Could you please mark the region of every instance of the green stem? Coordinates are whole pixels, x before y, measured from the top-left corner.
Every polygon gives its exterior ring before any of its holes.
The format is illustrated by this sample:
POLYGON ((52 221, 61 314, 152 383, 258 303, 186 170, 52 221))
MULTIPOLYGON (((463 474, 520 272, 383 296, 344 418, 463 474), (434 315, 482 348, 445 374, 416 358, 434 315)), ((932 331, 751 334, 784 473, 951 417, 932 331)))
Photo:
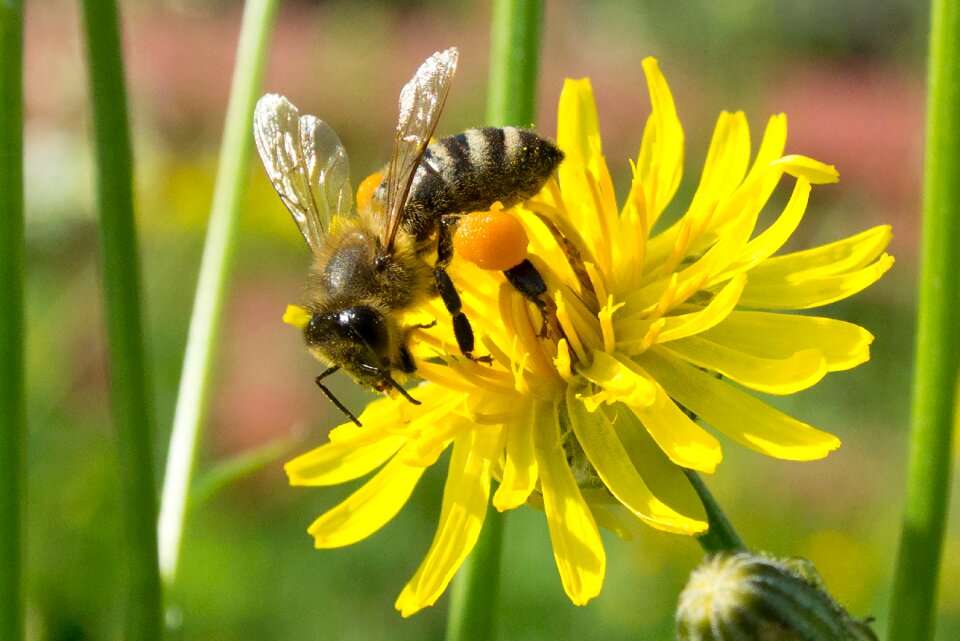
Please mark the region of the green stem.
POLYGON ((488 507, 488 513, 479 539, 470 556, 456 575, 452 591, 446 637, 447 641, 485 641, 496 638, 496 617, 498 598, 504 515, 497 513, 492 507, 488 507))
MULTIPOLYGON (((487 124, 494 126, 517 125, 530 126, 535 118, 540 35, 543 12, 543 0, 495 0, 493 4, 490 67, 490 81, 487 109, 487 124)), ((447 627, 447 641, 485 641, 496 637, 496 616, 499 588, 500 563, 503 541, 503 517, 490 511, 477 545, 456 576, 447 627)))
POLYGON ((23 6, 20 0, 0 0, 0 137, 0 268, 0 299, 3 303, 0 313, 0 514, 0 592, 0 638, 14 640, 24 638, 23 562, 25 469, 24 464, 25 417, 24 352, 24 220, 23 197, 23 6))
POLYGON ((491 35, 491 54, 487 112, 487 124, 494 126, 514 125, 529 126, 535 122, 540 35, 544 9, 542 0, 494 0, 491 35))
POLYGON ((929 49, 923 225, 920 253, 920 274, 910 453, 907 483, 907 496, 891 604, 888 637, 900 641, 925 641, 932 638, 937 586, 947 512, 950 477, 951 444, 960 360, 960 286, 957 281, 960 270, 960 183, 956 178, 960 169, 960 41, 960 3, 956 0, 933 0, 929 49))
POLYGON ((239 37, 236 62, 226 117, 210 218, 190 325, 166 467, 158 530, 159 534, 161 574, 169 586, 175 578, 191 480, 194 469, 200 428, 205 418, 212 377, 211 364, 220 336, 226 287, 233 265, 232 256, 237 232, 241 201, 246 180, 252 144, 252 126, 254 105, 261 86, 269 40, 274 25, 278 0, 247 0, 239 37))
POLYGON ((117 435, 120 482, 120 512, 124 527, 126 554, 123 565, 127 570, 125 639, 146 641, 161 639, 162 597, 157 567, 156 522, 157 510, 151 438, 152 408, 147 389, 141 307, 140 269, 134 220, 132 162, 118 13, 114 0, 84 0, 82 4, 86 29, 94 121, 101 255, 108 330, 111 403, 117 435))
POLYGON ((704 534, 700 535, 696 538, 706 553, 713 553, 727 551, 744 551, 748 549, 741 540, 702 479, 696 472, 685 468, 681 468, 692 485, 705 509, 709 526, 708 531, 704 534))

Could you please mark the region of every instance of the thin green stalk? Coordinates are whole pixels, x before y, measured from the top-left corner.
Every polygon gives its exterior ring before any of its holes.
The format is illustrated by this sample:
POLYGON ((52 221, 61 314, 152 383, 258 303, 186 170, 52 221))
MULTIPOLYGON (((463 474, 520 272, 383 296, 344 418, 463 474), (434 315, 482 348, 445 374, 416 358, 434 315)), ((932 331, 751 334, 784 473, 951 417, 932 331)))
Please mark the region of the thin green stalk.
POLYGON ((697 494, 706 512, 709 528, 707 532, 697 537, 698 542, 706 553, 712 553, 730 551, 747 551, 746 547, 734 529, 702 479, 695 471, 683 468, 684 472, 697 494))
POLYGON ((924 641, 932 639, 937 587, 948 502, 953 424, 960 358, 960 195, 960 126, 960 4, 957 0, 933 0, 932 5, 928 69, 927 118, 923 215, 916 350, 913 389, 911 440, 907 484, 907 496, 891 604, 888 638, 900 641, 924 641))
POLYGON ((151 438, 152 406, 147 391, 141 306, 140 270, 134 221, 131 149, 117 6, 113 0, 84 0, 82 4, 86 29, 94 123, 102 270, 108 327, 110 383, 112 411, 117 433, 121 511, 125 540, 123 566, 127 571, 125 639, 151 641, 162 638, 162 598, 157 567, 156 524, 157 508, 151 438))
POLYGON ((494 126, 514 125, 529 126, 534 123, 536 114, 536 98, 539 61, 539 45, 544 9, 542 0, 495 0, 493 4, 490 71, 487 107, 487 124, 494 126))
POLYGON ((23 92, 22 75, 23 53, 23 6, 20 0, 0 0, 0 144, 0 275, 0 300, 4 301, 0 313, 0 514, 0 593, 0 638, 14 640, 24 638, 23 562, 24 461, 25 421, 24 348, 24 284, 23 133, 23 92))
MULTIPOLYGON (((494 0, 492 16, 489 93, 487 107, 487 124, 494 126, 517 125, 530 126, 535 118, 540 35, 543 13, 543 0, 494 0)), ((503 531, 503 516, 491 512, 486 520, 478 543, 459 571, 453 588, 447 630, 447 641, 483 641, 496 638, 496 624, 503 531)))
POLYGON ((261 86, 269 40, 274 25, 278 0, 247 0, 239 37, 236 62, 226 117, 210 218, 190 325, 165 473, 158 530, 161 574, 169 586, 175 578, 191 479, 193 474, 200 428, 206 417, 208 395, 212 379, 211 364, 219 341, 226 287, 232 268, 232 256, 237 232, 241 201, 246 179, 252 143, 252 126, 254 105, 261 86))
POLYGON ((488 507, 488 513, 478 541, 470 556, 456 575, 452 589, 446 637, 447 641, 483 641, 496 638, 496 620, 503 534, 504 515, 497 513, 492 507, 488 507))

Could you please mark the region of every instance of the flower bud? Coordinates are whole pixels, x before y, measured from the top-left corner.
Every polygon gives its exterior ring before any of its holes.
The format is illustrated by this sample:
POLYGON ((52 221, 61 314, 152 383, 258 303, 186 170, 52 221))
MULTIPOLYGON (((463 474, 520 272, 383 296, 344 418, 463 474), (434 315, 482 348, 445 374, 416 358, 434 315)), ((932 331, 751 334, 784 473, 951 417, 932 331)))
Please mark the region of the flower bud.
POLYGON ((780 560, 747 552, 717 554, 707 558, 692 574, 680 597, 677 613, 677 636, 680 641, 877 641, 866 622, 851 618, 824 589, 822 581, 811 564, 803 559, 780 560))

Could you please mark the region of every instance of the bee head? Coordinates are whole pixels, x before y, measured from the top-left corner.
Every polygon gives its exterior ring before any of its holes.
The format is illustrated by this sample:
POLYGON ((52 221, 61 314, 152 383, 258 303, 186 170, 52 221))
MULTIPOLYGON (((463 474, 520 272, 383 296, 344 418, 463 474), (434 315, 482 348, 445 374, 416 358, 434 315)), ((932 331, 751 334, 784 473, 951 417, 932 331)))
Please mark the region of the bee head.
POLYGON ((337 311, 313 315, 304 329, 305 340, 309 348, 320 356, 350 373, 359 383, 375 389, 382 389, 384 379, 390 376, 391 333, 386 319, 380 311, 373 307, 360 305, 337 311))

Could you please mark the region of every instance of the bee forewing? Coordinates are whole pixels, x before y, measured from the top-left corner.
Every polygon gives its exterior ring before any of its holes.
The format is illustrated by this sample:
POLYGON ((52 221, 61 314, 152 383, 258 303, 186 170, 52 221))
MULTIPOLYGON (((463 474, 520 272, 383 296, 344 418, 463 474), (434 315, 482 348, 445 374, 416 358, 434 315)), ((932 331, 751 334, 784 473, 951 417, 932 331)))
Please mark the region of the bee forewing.
POLYGON ((352 205, 352 190, 349 179, 349 161, 345 150, 337 134, 323 121, 310 115, 300 117, 300 137, 301 145, 307 165, 309 184, 317 203, 317 209, 323 214, 325 210, 324 222, 329 222, 332 215, 343 215, 348 213, 352 205))
POLYGON ((386 223, 384 227, 383 244, 389 251, 401 222, 403 208, 412 180, 435 129, 444 105, 457 63, 458 51, 455 47, 435 53, 423 63, 401 92, 399 102, 399 116, 396 135, 387 174, 386 223))
POLYGON ((345 213, 349 210, 352 201, 347 156, 337 136, 325 123, 311 116, 301 117, 297 108, 285 97, 275 94, 267 94, 257 102, 254 117, 254 132, 257 148, 270 181, 293 217, 302 235, 313 253, 318 253, 322 247, 325 227, 329 226, 331 215, 345 213))

